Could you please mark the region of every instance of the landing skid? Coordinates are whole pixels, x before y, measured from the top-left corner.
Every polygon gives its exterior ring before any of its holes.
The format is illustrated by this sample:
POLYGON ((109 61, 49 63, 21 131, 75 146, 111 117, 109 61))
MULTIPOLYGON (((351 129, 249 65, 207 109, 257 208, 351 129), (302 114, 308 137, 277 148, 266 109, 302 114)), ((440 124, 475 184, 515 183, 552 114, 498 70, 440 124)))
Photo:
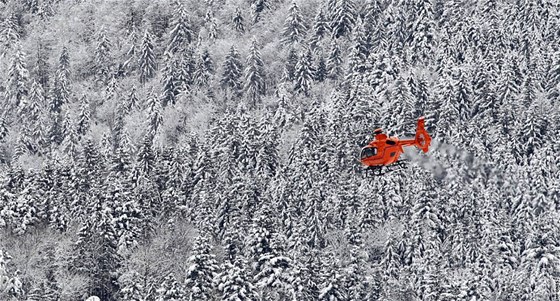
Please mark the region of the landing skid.
POLYGON ((407 165, 407 161, 403 160, 400 160, 390 165, 370 166, 365 168, 366 172, 371 175, 376 176, 381 176, 393 171, 405 169, 407 165))

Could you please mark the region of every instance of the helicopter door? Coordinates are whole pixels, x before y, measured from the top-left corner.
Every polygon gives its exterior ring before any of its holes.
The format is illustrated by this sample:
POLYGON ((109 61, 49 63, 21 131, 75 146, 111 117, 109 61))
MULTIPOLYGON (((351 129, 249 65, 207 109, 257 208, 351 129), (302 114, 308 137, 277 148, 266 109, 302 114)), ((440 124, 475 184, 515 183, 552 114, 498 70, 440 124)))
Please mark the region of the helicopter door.
POLYGON ((377 148, 375 147, 366 147, 362 149, 360 158, 363 159, 377 155, 377 148))

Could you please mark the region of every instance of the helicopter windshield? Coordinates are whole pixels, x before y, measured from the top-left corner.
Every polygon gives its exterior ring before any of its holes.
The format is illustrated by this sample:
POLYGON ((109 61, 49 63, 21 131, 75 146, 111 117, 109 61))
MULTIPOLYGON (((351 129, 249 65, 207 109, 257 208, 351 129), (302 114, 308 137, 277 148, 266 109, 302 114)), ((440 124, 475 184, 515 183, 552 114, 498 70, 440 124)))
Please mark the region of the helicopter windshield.
POLYGON ((377 148, 375 147, 366 147, 368 148, 363 148, 361 152, 361 159, 367 158, 368 157, 375 156, 377 153, 377 148))

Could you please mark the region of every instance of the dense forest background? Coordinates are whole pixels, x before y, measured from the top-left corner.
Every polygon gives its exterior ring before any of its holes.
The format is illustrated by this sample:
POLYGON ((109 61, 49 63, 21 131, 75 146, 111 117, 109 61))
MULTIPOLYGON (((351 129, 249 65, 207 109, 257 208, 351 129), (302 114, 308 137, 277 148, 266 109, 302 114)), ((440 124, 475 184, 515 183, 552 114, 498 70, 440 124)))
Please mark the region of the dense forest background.
POLYGON ((0 300, 81 300, 94 295, 106 300, 559 300, 560 275, 560 84, 560 6, 553 0, 470 1, 450 0, 180 0, 176 1, 122 0, 0 0, 0 280, 0 300), (360 170, 358 151, 377 126, 394 135, 414 134, 416 117, 424 115, 435 144, 427 155, 410 150, 408 168, 378 177, 369 177, 360 170))

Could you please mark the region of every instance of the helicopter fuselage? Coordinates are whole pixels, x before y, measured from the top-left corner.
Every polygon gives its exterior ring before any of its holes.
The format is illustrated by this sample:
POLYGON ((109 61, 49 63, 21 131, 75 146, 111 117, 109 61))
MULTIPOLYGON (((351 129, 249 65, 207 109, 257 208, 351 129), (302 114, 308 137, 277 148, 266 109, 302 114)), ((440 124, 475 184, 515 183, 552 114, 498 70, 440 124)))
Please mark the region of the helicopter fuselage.
POLYGON ((399 160, 400 156, 404 151, 402 146, 414 145, 414 140, 400 140, 396 137, 390 137, 390 138, 375 140, 371 142, 366 146, 362 149, 360 158, 362 163, 363 164, 370 167, 377 166, 381 166, 393 164, 399 160))

